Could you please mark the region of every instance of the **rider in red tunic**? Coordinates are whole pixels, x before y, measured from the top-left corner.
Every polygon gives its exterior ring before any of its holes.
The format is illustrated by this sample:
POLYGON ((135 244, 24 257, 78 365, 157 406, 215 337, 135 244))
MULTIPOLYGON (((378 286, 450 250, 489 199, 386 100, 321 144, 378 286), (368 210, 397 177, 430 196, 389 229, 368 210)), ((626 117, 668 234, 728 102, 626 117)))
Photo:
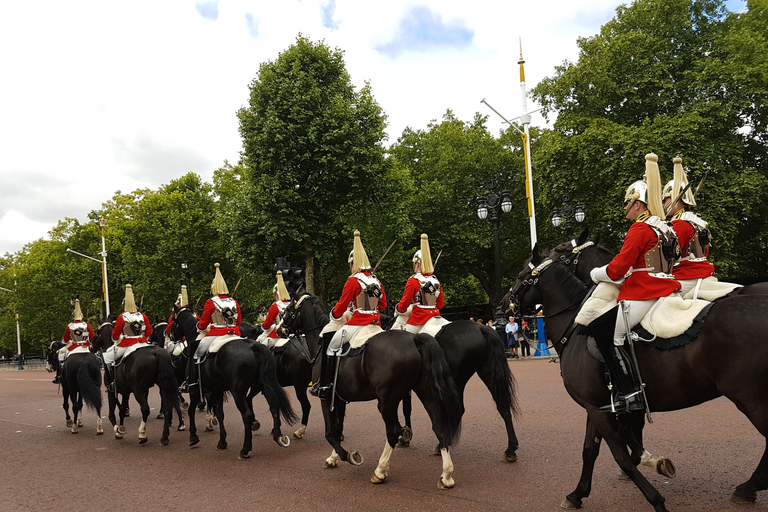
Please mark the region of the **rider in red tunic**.
MULTIPOLYGON (((417 335, 426 324, 433 319, 441 319, 440 310, 444 305, 444 296, 441 283, 433 274, 434 268, 432 261, 427 234, 421 234, 420 250, 416 252, 412 260, 415 274, 407 280, 403 295, 396 308, 397 321, 394 328, 401 328, 417 335)), ((448 323, 446 320, 441 323, 448 323)))
POLYGON ((285 285, 281 271, 277 271, 276 283, 273 288, 274 303, 269 306, 266 318, 262 324, 263 333, 256 340, 260 342, 272 347, 280 337, 276 328, 281 319, 286 306, 290 303, 290 295, 285 285))
POLYGON ((360 232, 355 230, 353 249, 348 258, 351 275, 346 281, 339 301, 330 313, 330 320, 321 333, 323 340, 323 358, 321 362, 321 373, 318 385, 313 387, 310 393, 323 399, 330 399, 330 387, 337 361, 341 357, 344 344, 352 341, 357 333, 365 326, 374 325, 381 326, 379 310, 385 309, 387 305, 385 293, 379 280, 371 272, 371 266, 360 239, 360 232))
POLYGON ((211 288, 212 297, 206 301, 198 323, 198 336, 196 340, 189 340, 190 357, 187 365, 186 380, 180 387, 180 391, 188 391, 189 387, 196 386, 199 382, 198 360, 207 352, 209 346, 217 337, 230 334, 240 336, 240 327, 242 320, 242 315, 239 304, 235 299, 229 297, 229 292, 220 270, 220 263, 214 263, 215 275, 211 288))
POLYGON ((677 236, 681 250, 681 258, 673 267, 672 271, 676 279, 681 283, 683 296, 694 290, 690 298, 696 298, 696 288, 701 286, 702 280, 716 281, 714 265, 707 260, 710 243, 710 232, 707 228, 707 222, 702 219, 693 210, 696 204, 693 192, 688 188, 684 194, 679 195, 688 184, 687 177, 682 165, 682 158, 674 158, 674 178, 665 185, 662 195, 663 205, 671 217, 671 224, 677 236))
POLYGON ((63 341, 66 345, 58 351, 59 366, 53 383, 61 383, 61 370, 64 362, 69 354, 78 349, 88 351, 91 345, 90 342, 94 337, 94 332, 90 325, 83 320, 83 314, 80 305, 79 299, 75 299, 75 308, 73 314, 73 322, 69 323, 65 330, 63 341))
POLYGON ((116 361, 122 358, 128 348, 139 343, 147 344, 147 339, 152 333, 152 328, 148 318, 144 313, 138 311, 135 301, 131 285, 127 284, 125 288, 124 311, 116 320, 113 329, 111 337, 115 344, 103 353, 105 369, 114 375, 113 367, 116 361))
POLYGON ((662 220, 661 189, 656 154, 646 154, 646 181, 635 182, 627 189, 624 206, 626 218, 634 221, 626 235, 620 252, 606 266, 594 268, 591 272, 592 279, 596 284, 602 281, 617 283, 623 282, 618 298, 620 303, 614 325, 608 327, 606 319, 589 324, 609 370, 612 382, 617 392, 611 405, 599 408, 604 412, 621 412, 627 410, 643 410, 644 406, 640 392, 631 370, 631 360, 623 349, 628 323, 630 328, 638 324, 661 297, 665 297, 680 289, 680 285, 671 273, 672 262, 679 254, 679 248, 671 228, 662 220), (627 311, 627 320, 623 311, 627 311))

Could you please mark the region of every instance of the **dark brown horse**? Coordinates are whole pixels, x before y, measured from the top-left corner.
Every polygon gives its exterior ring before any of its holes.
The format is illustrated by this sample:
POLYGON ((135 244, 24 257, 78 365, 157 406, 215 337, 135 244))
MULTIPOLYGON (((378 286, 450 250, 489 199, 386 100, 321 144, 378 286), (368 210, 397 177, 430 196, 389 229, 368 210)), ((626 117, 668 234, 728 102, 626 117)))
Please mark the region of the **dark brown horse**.
MULTIPOLYGON (((385 423, 386 446, 371 479, 372 483, 383 483, 388 476, 391 456, 403 429, 399 422, 397 412, 400 403, 413 389, 427 411, 439 443, 443 464, 437 488, 446 489, 454 486, 453 467, 449 450, 459 434, 463 407, 442 351, 433 337, 420 334, 415 336, 405 331, 386 331, 369 338, 361 355, 341 357, 332 408, 330 399, 321 401, 325 423, 325 436, 334 449, 325 463, 326 467, 337 467, 340 460, 357 465, 362 464, 362 456, 356 451, 348 452, 341 445, 346 407, 347 402, 378 400, 378 408, 385 423)), ((293 299, 285 310, 283 325, 293 334, 306 336, 310 347, 318 345, 321 329, 329 320, 327 315, 318 315, 313 303, 316 297, 306 294, 293 299)))
MULTIPOLYGON (((146 424, 150 411, 147 399, 149 389, 156 384, 159 389, 161 400, 160 409, 164 417, 163 431, 160 443, 165 446, 169 444, 169 435, 173 409, 178 407, 178 390, 173 373, 170 355, 163 349, 154 345, 148 345, 123 358, 121 362, 114 368, 114 377, 109 377, 110 373, 106 374, 107 393, 109 401, 109 419, 113 426, 116 438, 121 440, 125 433, 124 422, 127 399, 118 402, 118 394, 125 395, 133 394, 140 407, 142 419, 139 429, 139 444, 147 443, 146 424), (115 406, 119 408, 119 425, 115 414, 115 406), (114 390, 110 391, 111 378, 114 378, 114 390)), ((104 323, 97 329, 93 344, 93 349, 103 351, 112 346, 113 323, 104 323)))
MULTIPOLYGON (((768 388, 768 347, 764 339, 768 330, 768 296, 749 295, 731 297, 712 303, 696 341, 670 350, 659 350, 645 344, 635 344, 637 359, 645 381, 649 406, 652 411, 671 411, 696 405, 721 396, 727 397, 744 413, 763 436, 768 436, 768 399, 756 390, 768 388), (723 349, 723 340, 728 340, 728 350, 723 349)), ((641 474, 626 447, 633 445, 630 414, 616 415, 599 412, 598 408, 611 399, 604 380, 602 363, 593 357, 587 348, 588 335, 579 328, 572 329, 580 305, 587 292, 587 287, 557 260, 551 260, 539 254, 538 247, 534 247, 530 263, 520 273, 513 289, 513 296, 525 307, 541 303, 547 313, 548 332, 560 356, 561 372, 566 389, 573 399, 586 410, 590 423, 597 433, 594 441, 586 440, 582 455, 583 462, 581 478, 576 488, 561 505, 565 508, 578 508, 590 493, 594 463, 598 453, 600 438, 605 439, 618 465, 638 487, 657 512, 667 511, 663 497, 641 474)), ((768 450, 765 450, 751 478, 735 488, 731 501, 744 503, 756 501, 756 491, 768 489, 768 450)))
MULTIPOLYGON (((103 434, 101 414, 102 400, 101 389, 102 379, 100 362, 96 355, 89 353, 71 353, 62 365, 61 380, 63 399, 63 407, 65 411, 66 424, 74 435, 78 432, 78 428, 83 426, 82 420, 79 416, 84 403, 97 413, 97 420, 96 435, 103 434), (70 400, 72 404, 73 417, 70 417, 69 407, 70 400)), ((55 367, 59 364, 57 351, 65 345, 62 341, 55 341, 50 346, 47 360, 49 367, 55 367)))
MULTIPOLYGON (((242 339, 235 339, 223 345, 216 353, 208 354, 200 365, 200 379, 203 391, 210 400, 218 422, 220 436, 217 448, 226 450, 227 444, 223 410, 224 392, 230 392, 241 415, 244 427, 244 442, 238 458, 249 458, 252 450, 252 431, 258 429, 253 410, 253 398, 261 392, 269 405, 273 420, 272 438, 281 446, 288 447, 291 440, 280 432, 281 417, 291 425, 297 418, 285 393, 277 380, 275 359, 265 346, 252 340, 242 339)), ((184 337, 189 340, 197 336, 197 319, 189 307, 185 306, 176 313, 172 329, 178 329, 177 339, 184 337)), ((199 443, 195 420, 195 411, 199 398, 199 393, 191 392, 189 409, 190 447, 199 443)))

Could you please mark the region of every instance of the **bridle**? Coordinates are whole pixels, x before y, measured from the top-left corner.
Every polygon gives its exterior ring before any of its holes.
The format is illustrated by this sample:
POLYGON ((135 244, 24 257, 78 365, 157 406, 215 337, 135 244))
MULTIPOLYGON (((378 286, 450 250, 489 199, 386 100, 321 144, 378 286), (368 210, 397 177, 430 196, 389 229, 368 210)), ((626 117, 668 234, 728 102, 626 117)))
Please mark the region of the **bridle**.
POLYGON ((570 254, 570 260, 569 255, 565 254, 560 255, 559 260, 563 262, 567 268, 572 262, 573 264, 572 273, 576 275, 580 257, 583 253, 584 249, 585 249, 594 245, 594 241, 587 241, 586 243, 576 246, 577 242, 574 238, 569 242, 572 244, 573 248, 570 254))

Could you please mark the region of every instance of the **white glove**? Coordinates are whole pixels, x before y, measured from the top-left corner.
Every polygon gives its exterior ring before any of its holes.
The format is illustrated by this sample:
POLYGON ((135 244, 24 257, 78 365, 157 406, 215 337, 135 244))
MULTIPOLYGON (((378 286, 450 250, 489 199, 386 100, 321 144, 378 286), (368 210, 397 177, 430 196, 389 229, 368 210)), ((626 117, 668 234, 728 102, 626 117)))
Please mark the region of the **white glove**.
POLYGON ((607 282, 615 284, 621 284, 625 278, 622 278, 616 281, 610 278, 607 273, 607 264, 600 267, 593 268, 590 272, 590 277, 594 283, 607 282))

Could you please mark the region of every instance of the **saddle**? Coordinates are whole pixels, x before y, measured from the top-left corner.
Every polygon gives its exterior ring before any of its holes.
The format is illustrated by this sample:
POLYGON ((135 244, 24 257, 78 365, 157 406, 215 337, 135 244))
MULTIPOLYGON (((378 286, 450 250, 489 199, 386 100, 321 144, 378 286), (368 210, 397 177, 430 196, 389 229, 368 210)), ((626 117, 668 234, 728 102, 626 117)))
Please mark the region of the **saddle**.
POLYGON ((118 366, 121 362, 125 360, 131 355, 138 350, 142 348, 153 346, 149 343, 139 342, 141 343, 135 343, 127 348, 120 360, 115 362, 115 366, 118 366))
POLYGON ((207 353, 216 353, 227 343, 234 340, 243 340, 244 338, 234 334, 225 334, 227 335, 218 336, 211 344, 208 349, 207 353))

